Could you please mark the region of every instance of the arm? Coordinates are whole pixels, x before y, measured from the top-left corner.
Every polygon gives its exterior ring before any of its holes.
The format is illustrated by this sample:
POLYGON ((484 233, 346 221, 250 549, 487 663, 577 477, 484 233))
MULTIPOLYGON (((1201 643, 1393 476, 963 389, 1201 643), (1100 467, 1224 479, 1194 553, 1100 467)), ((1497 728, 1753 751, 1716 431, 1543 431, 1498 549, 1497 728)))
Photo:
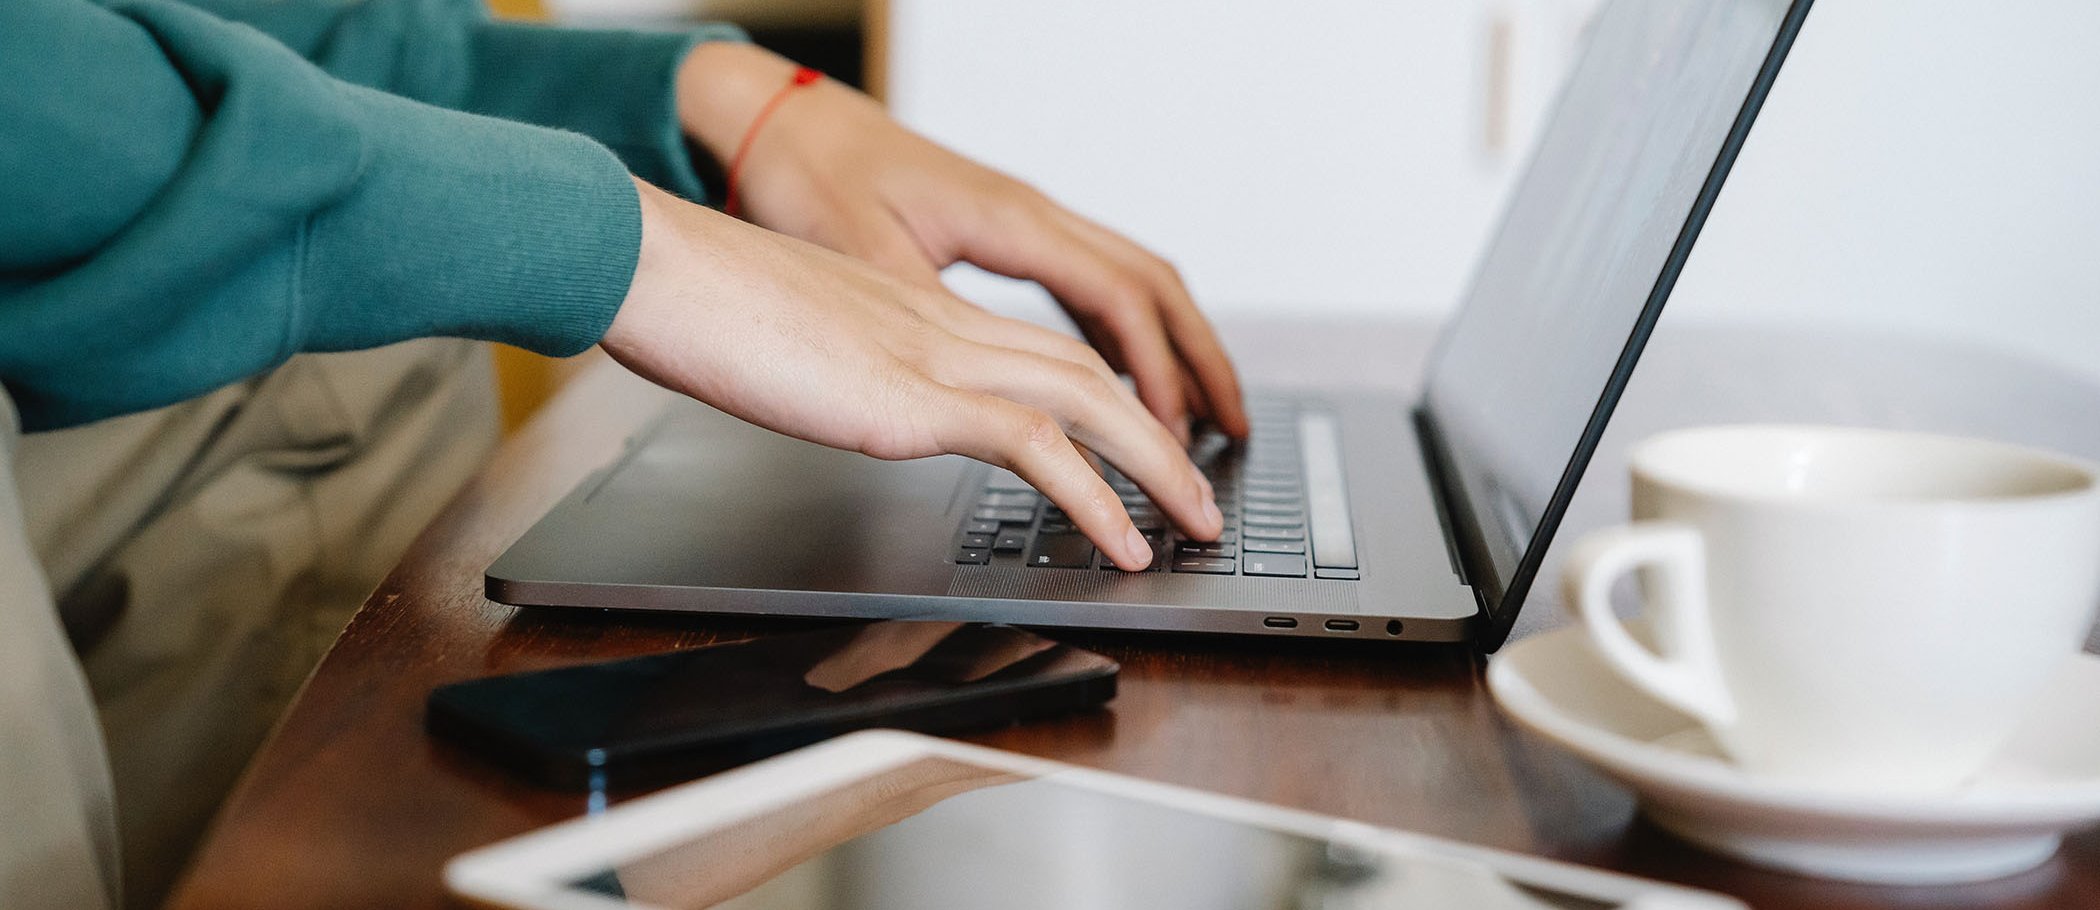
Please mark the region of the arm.
MULTIPOLYGON (((828 79, 782 110, 753 149, 743 188, 755 223, 863 259, 915 284, 938 288, 940 269, 961 260, 1045 286, 1114 369, 1130 374, 1149 411, 1186 439, 1189 416, 1206 418, 1236 437, 1247 433, 1237 378, 1221 344, 1173 268, 1153 253, 1006 177, 962 158, 900 127, 869 99, 828 79)), ((583 132, 612 148, 637 176, 693 201, 706 199, 687 138, 721 162, 729 161, 758 111, 793 71, 789 61, 740 41, 741 32, 720 24, 681 33, 585 30, 490 22, 478 0, 192 0, 219 14, 259 26, 338 77, 443 106, 583 132)))
POLYGON ((428 334, 484 338, 562 356, 598 341, 636 372, 763 426, 807 440, 892 459, 958 452, 1006 467, 1034 483, 1125 569, 1145 566, 1151 555, 1112 491, 1079 452, 1082 445, 1130 474, 1185 531, 1208 540, 1222 525, 1205 483, 1171 438, 1092 350, 1067 337, 983 312, 949 296, 675 198, 627 175, 609 151, 579 135, 449 111, 336 81, 262 34, 167 0, 137 0, 109 10, 78 0, 10 0, 0 13, 0 215, 0 381, 32 430, 64 426, 177 401, 268 368, 295 352, 370 347, 428 334))
POLYGON ((637 195, 618 159, 582 136, 444 110, 338 82, 266 37, 177 3, 145 0, 107 9, 78 0, 10 0, 0 8, 0 164, 0 379, 31 429, 59 427, 177 401, 266 369, 298 351, 369 347, 423 335, 447 334, 504 341, 551 354, 573 353, 598 340, 622 300, 638 254, 640 223, 637 195))
POLYGON ((258 28, 337 78, 442 107, 580 132, 611 148, 634 174, 696 202, 705 198, 695 162, 679 129, 674 85, 681 63, 698 43, 743 40, 743 32, 728 24, 712 23, 678 31, 561 28, 491 20, 481 0, 187 0, 212 14, 258 28))

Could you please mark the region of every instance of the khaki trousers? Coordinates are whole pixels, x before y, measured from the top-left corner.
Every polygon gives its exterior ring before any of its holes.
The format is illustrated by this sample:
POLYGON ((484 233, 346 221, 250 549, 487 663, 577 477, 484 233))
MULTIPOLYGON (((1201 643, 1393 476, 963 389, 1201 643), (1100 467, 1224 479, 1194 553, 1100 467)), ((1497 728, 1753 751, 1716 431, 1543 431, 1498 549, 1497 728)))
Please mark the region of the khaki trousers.
POLYGON ((57 432, 20 436, 12 406, 0 395, 0 731, 0 908, 152 907, 164 898, 221 800, 297 688, 355 610, 417 533, 487 455, 497 432, 487 348, 465 341, 425 340, 367 352, 299 356, 267 375, 173 407, 57 432))

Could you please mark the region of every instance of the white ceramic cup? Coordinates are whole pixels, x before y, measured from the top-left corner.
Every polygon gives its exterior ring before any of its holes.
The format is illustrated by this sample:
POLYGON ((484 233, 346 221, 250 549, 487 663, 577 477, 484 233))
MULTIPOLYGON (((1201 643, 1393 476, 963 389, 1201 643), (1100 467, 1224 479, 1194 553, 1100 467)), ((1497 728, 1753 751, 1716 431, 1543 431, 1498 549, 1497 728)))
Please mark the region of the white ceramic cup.
POLYGON ((1634 523, 1593 533, 1575 547, 1565 571, 1565 598, 1604 660, 1629 682, 1702 722, 1746 774, 1860 793, 1927 793, 1955 788, 1980 769, 2023 716, 2052 671, 2080 648, 2100 602, 2100 475, 2091 464, 2033 449, 1975 439, 1835 427, 1724 426, 1665 433, 1640 443, 1632 453, 1634 523), (1637 640, 1613 613, 1609 593, 1617 578, 1638 569, 1654 649, 1637 640))

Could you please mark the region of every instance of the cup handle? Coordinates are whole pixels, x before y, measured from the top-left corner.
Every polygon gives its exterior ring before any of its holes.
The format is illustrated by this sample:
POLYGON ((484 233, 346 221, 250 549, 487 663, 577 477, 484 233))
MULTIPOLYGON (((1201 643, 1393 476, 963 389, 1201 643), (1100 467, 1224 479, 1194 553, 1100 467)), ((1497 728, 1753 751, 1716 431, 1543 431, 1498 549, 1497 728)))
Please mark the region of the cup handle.
POLYGON ((1606 662, 1626 681, 1716 730, 1734 725, 1737 709, 1721 678, 1709 611, 1703 538, 1692 526, 1671 522, 1642 522, 1594 532, 1583 538, 1572 552, 1564 571, 1564 600, 1606 662), (1635 640, 1613 611, 1609 596, 1612 585, 1623 574, 1644 567, 1654 567, 1659 583, 1643 608, 1650 618, 1657 646, 1654 652, 1635 640))

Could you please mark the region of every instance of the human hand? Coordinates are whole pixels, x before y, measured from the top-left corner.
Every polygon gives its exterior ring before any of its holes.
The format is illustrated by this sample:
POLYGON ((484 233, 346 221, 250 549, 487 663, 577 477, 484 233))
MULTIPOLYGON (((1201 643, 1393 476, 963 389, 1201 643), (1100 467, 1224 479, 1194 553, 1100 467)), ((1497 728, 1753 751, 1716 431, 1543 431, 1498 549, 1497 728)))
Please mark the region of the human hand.
POLYGON ((1091 348, 1043 327, 986 313, 938 289, 906 283, 858 260, 749 225, 676 198, 637 179, 643 217, 642 253, 626 299, 603 340, 604 349, 635 373, 748 421, 802 439, 890 460, 958 453, 1012 470, 1057 504, 1117 567, 1134 571, 1149 565, 1152 550, 1130 520, 1117 495, 1080 453, 1080 444, 1129 476, 1185 534, 1214 540, 1224 525, 1210 486, 1177 443, 1091 348))
MULTIPOLYGON (((961 157, 903 128, 866 96, 829 79, 797 90, 783 101, 751 141, 736 190, 753 223, 871 262, 891 275, 922 288, 939 288, 939 270, 959 261, 1039 283, 1053 295, 1112 368, 1130 375, 1146 408, 1186 443, 1190 416, 1208 419, 1231 436, 1245 437, 1248 426, 1234 369, 1217 337, 1171 265, 1137 244, 1062 207, 1017 181, 961 157)), ((750 45, 715 41, 696 48, 681 67, 677 95, 684 130, 727 166, 762 107, 788 83, 794 64, 750 45)))

